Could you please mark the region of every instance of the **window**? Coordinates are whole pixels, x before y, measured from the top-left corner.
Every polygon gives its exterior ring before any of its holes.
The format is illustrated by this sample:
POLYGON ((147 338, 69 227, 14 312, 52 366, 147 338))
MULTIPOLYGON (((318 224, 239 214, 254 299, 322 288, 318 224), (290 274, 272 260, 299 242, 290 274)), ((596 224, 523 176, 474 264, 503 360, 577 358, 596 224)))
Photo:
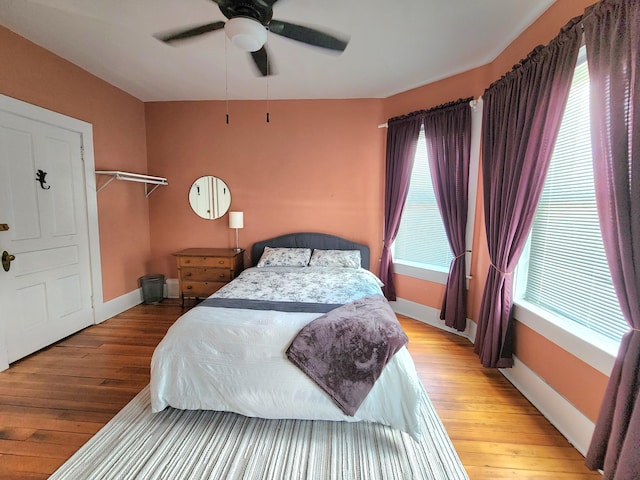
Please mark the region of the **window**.
POLYGON ((539 205, 538 205, 527 248, 519 264, 516 280, 517 297, 549 313, 560 321, 570 332, 584 338, 585 327, 590 335, 601 336, 618 343, 628 327, 622 315, 612 283, 603 245, 598 218, 594 186, 589 119, 589 78, 584 46, 579 57, 565 111, 539 205))
POLYGON ((394 261, 404 262, 414 266, 418 265, 437 270, 448 271, 453 257, 448 241, 433 189, 429 166, 424 128, 421 128, 418 140, 408 194, 397 237, 394 243, 394 261))

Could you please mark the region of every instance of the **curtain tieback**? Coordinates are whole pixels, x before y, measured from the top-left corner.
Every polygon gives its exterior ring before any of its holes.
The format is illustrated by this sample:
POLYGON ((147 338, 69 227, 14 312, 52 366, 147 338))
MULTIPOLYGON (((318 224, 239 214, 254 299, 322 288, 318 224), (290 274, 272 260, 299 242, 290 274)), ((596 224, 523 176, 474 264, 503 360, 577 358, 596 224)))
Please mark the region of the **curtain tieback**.
POLYGON ((509 275, 513 274, 513 271, 503 271, 496 266, 495 264, 491 263, 490 264, 495 270, 504 275, 509 275))
POLYGON ((638 328, 630 328, 630 331, 640 332, 640 329, 638 328))
POLYGON ((456 260, 466 255, 466 252, 463 252, 462 254, 455 256, 454 255, 454 260, 456 260))

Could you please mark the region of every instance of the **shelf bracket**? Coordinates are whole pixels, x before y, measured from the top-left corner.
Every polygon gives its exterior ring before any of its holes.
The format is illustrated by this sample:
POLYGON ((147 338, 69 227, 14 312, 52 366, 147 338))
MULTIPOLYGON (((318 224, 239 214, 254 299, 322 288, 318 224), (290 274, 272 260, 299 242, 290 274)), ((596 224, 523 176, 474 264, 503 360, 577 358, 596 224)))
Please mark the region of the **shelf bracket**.
POLYGON ((145 183, 145 197, 148 198, 151 193, 160 186, 168 184, 167 178, 120 171, 95 171, 95 175, 106 175, 111 177, 102 185, 97 190, 98 193, 115 180, 129 181, 141 183, 145 183), (154 185, 150 189, 149 185, 154 185))

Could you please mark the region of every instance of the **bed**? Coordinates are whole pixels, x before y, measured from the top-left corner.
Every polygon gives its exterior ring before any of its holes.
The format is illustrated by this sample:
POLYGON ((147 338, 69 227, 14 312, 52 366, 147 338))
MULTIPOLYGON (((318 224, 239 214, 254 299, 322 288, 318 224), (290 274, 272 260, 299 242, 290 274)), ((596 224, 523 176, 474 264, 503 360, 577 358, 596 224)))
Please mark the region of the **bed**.
POLYGON ((229 411, 251 417, 381 423, 408 433, 414 437, 419 435, 419 405, 423 389, 406 346, 400 339, 404 334, 395 319, 388 321, 389 305, 382 296, 381 283, 369 270, 369 248, 363 245, 331 235, 315 233, 295 233, 259 242, 252 247, 252 265, 234 280, 180 317, 170 329, 153 354, 151 366, 151 403, 154 413, 169 407, 180 409, 229 411), (347 334, 361 338, 373 324, 372 338, 392 332, 384 347, 354 353, 359 349, 351 338, 346 342, 349 358, 343 359, 344 350, 337 351, 347 334), (332 369, 329 381, 327 369, 341 368, 352 363, 367 375, 337 379, 332 369), (385 357, 382 366, 364 364, 374 356, 385 357), (352 324, 344 319, 357 315, 352 324), (371 321, 368 317, 383 318, 380 322, 371 321))

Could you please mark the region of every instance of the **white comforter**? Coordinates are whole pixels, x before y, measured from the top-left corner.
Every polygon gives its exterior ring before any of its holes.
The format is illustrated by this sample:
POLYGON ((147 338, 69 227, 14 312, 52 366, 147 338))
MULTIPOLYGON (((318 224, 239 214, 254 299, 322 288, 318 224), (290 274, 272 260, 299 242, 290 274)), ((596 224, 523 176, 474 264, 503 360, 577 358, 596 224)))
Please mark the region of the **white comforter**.
MULTIPOLYGON (((254 417, 377 422, 397 428, 414 436, 419 435, 418 408, 422 388, 412 360, 406 348, 401 349, 387 365, 372 390, 353 417, 345 415, 327 394, 286 358, 285 352, 299 330, 321 314, 197 306, 183 315, 170 329, 153 354, 151 369, 151 395, 152 411, 157 412, 168 406, 181 409, 204 409, 233 412, 254 417)), ((305 267, 301 269, 250 269, 213 296, 235 299, 238 294, 253 299, 272 299, 282 301, 302 301, 324 303, 345 303, 370 294, 380 293, 379 281, 367 270, 335 269, 305 267)))

